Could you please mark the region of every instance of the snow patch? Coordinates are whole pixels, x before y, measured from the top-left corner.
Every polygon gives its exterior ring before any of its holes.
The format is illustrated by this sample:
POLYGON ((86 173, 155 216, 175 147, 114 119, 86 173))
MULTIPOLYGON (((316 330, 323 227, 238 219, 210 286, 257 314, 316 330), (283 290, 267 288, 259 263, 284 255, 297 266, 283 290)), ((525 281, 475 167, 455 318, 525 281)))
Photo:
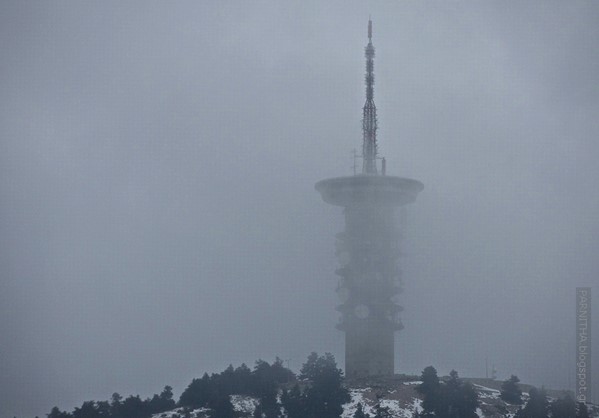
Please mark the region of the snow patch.
POLYGON ((173 409, 173 410, 152 415, 152 418, 205 418, 209 416, 210 409, 206 408, 200 408, 192 410, 184 407, 173 409))
POLYGON ((499 390, 483 386, 478 384, 474 384, 474 385, 477 390, 480 399, 498 399, 500 398, 500 394, 501 392, 499 390))
POLYGON ((245 414, 253 415, 256 408, 259 403, 258 399, 249 396, 243 395, 231 395, 230 398, 232 404, 235 411, 245 414))
MULTIPOLYGON (((373 417, 376 413, 376 408, 377 402, 372 399, 372 394, 373 390, 370 388, 362 388, 358 389, 350 389, 351 401, 344 405, 344 410, 341 418, 352 418, 357 408, 358 403, 362 403, 363 411, 373 417), (370 398, 365 397, 365 393, 370 393, 370 398)), ((396 399, 381 399, 378 401, 381 407, 388 408, 393 417, 404 418, 411 418, 416 410, 421 410, 421 400, 417 398, 411 398, 411 402, 406 403, 396 399)), ((388 393, 391 394, 398 392, 394 390, 388 393)))

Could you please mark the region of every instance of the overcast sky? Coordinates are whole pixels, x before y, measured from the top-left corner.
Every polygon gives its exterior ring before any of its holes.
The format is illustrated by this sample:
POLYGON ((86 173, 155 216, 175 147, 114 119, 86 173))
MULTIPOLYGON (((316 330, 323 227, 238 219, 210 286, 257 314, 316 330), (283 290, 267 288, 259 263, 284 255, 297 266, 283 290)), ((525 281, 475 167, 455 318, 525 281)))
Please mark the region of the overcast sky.
MULTIPOLYGON (((102 1, 15 1, 0 2, 0 417, 44 415, 55 405, 69 410, 87 400, 106 400, 115 392, 148 396, 171 384, 177 398, 193 377, 261 358, 271 362, 278 354, 297 371, 311 351, 332 352, 343 367, 343 334, 337 330, 334 234, 344 229, 341 209, 323 203, 313 184, 323 178, 352 174, 351 150, 360 147, 366 31, 369 13, 373 21, 380 153, 387 158, 389 174, 421 180, 426 187, 405 213, 402 267, 405 291, 401 296, 404 328, 396 337, 396 372, 418 374, 431 363, 444 375, 454 368, 463 376, 484 376, 487 356, 502 380, 516 373, 524 382, 558 388, 574 386, 575 287, 599 284, 599 1, 424 2, 412 1, 220 1, 216 2, 102 1)), ((599 325, 599 305, 592 320, 599 325)))

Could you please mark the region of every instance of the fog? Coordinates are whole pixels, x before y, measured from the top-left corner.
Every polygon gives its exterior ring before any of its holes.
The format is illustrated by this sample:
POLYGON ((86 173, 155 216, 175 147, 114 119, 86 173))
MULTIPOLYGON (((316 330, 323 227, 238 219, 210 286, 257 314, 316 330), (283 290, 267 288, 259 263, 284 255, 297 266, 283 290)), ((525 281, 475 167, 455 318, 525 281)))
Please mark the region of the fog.
POLYGON ((419 179, 426 187, 403 214, 403 329, 396 337, 396 372, 418 374, 431 363, 444 375, 454 368, 463 376, 485 376, 485 358, 502 380, 516 373, 523 382, 555 388, 574 387, 575 287, 596 285, 599 274, 599 3, 578 1, 472 2, 347 1, 161 2, 155 1, 51 2, 14 0, 0 3, 0 417, 44 415, 55 405, 68 410, 89 399, 106 400, 114 392, 151 396, 170 383, 177 398, 193 377, 260 358, 270 361, 280 355, 296 371, 311 351, 332 352, 343 367, 343 333, 337 331, 335 233, 343 230, 342 209, 325 204, 313 187, 319 179, 352 174, 352 150, 361 146, 361 110, 364 100, 364 54, 368 16, 372 16, 380 153, 386 157, 388 174, 419 179))

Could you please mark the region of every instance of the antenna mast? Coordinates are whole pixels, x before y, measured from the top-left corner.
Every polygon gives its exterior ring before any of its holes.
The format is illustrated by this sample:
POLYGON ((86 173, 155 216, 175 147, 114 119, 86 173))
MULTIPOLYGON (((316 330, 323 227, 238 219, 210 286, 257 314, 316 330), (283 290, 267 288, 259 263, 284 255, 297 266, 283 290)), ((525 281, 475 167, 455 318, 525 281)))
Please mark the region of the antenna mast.
POLYGON ((377 154, 377 143, 376 138, 377 124, 376 107, 373 100, 374 92, 374 62, 375 50, 372 44, 372 22, 369 18, 368 27, 368 34, 369 42, 365 49, 366 65, 366 74, 365 78, 366 84, 366 101, 363 108, 363 174, 377 174, 376 160, 377 154))

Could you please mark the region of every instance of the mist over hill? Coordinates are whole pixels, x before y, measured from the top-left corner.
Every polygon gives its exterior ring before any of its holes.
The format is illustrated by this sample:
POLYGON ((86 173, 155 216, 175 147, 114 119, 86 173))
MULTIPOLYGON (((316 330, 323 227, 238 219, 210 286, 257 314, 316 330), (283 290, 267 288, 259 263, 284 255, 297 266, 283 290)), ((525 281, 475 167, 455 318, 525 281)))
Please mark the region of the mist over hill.
MULTIPOLYGON (((495 365, 500 382, 514 374, 533 386, 575 389, 575 287, 596 286, 599 275, 599 48, 599 2, 591 0, 461 1, 288 0, 222 1, 157 0, 47 1, 1 0, 0 9, 0 418, 44 416, 55 405, 71 412, 88 399, 109 399, 112 393, 140 395, 129 403, 143 405, 171 385, 175 403, 194 377, 222 372, 226 367, 281 356, 285 365, 297 372, 310 351, 331 352, 345 371, 344 335, 334 329, 340 319, 335 241, 344 224, 343 210, 324 204, 313 185, 323 179, 354 174, 354 149, 361 150, 367 25, 370 15, 374 29, 378 153, 386 158, 387 175, 417 179, 426 185, 414 203, 396 216, 402 228, 399 249, 404 291, 397 295, 403 329, 395 336, 394 371, 416 377, 432 363, 440 375, 485 376, 486 364, 495 365)), ((599 324, 599 309, 592 310, 592 324, 599 324)), ((592 363, 599 366, 599 350, 593 351, 592 363)))
POLYGON ((279 357, 271 364, 260 359, 251 370, 245 363, 235 368, 231 365, 221 373, 205 374, 200 378, 193 379, 175 403, 171 386, 166 386, 160 394, 143 400, 138 396, 123 397, 117 393, 113 394, 110 401, 87 401, 69 413, 54 406, 47 418, 369 418, 563 418, 587 418, 599 416, 599 406, 591 404, 575 403, 572 392, 541 389, 519 383, 516 375, 503 382, 487 378, 461 378, 454 369, 449 376, 438 376, 435 367, 426 367, 420 376, 400 375, 343 379, 343 374, 330 352, 322 356, 312 352, 297 376, 285 366, 279 357))

